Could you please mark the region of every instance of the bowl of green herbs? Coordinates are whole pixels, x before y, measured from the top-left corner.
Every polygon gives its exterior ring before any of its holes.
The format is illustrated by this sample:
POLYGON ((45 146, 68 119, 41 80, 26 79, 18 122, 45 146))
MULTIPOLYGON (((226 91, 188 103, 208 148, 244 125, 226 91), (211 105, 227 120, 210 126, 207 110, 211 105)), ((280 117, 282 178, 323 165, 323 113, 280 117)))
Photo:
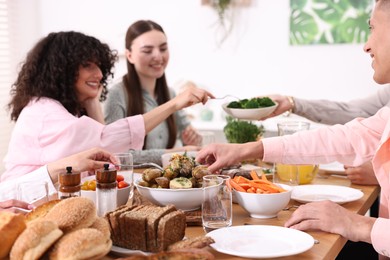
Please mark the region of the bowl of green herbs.
POLYGON ((274 101, 268 97, 254 97, 256 98, 245 99, 241 99, 237 101, 234 101, 223 104, 222 106, 225 112, 229 115, 235 118, 246 120, 259 120, 270 115, 277 107, 278 103, 274 101))

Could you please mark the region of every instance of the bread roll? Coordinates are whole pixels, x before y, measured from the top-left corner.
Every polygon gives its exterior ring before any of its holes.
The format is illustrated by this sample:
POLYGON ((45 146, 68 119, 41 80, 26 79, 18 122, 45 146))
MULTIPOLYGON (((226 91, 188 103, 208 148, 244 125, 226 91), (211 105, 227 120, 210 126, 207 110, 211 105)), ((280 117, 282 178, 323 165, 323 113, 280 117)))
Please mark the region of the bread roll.
POLYGON ((1 211, 0 214, 0 259, 5 258, 9 253, 14 243, 17 238, 22 232, 26 227, 24 216, 20 214, 17 214, 5 211, 1 211))
POLYGON ((50 253, 50 259, 55 260, 59 259, 64 260, 87 259, 99 259, 104 256, 110 251, 112 244, 111 240, 104 237, 101 232, 95 229, 91 228, 85 228, 76 230, 66 234, 54 245, 53 249, 50 253))
POLYGON ((73 197, 62 200, 57 204, 46 214, 45 219, 50 220, 56 223, 61 230, 65 233, 78 229, 85 228, 91 226, 96 219, 97 218, 95 205, 92 200, 82 197, 73 197))
POLYGON ((168 247, 168 251, 180 250, 192 248, 193 249, 198 248, 196 249, 201 249, 211 244, 215 243, 214 239, 208 236, 198 236, 192 238, 184 239, 172 244, 168 247))
POLYGON ((45 203, 37 207, 27 214, 26 215, 26 221, 28 222, 45 217, 48 212, 58 203, 62 200, 57 199, 56 200, 52 200, 45 203))
POLYGON ((19 260, 21 259, 26 260, 30 260, 39 259, 54 242, 60 238, 63 233, 54 222, 50 221, 42 220, 37 220, 29 223, 26 228, 19 236, 15 242, 11 250, 10 255, 10 260, 19 260))
POLYGON ((187 249, 185 250, 181 250, 162 252, 157 253, 145 256, 146 255, 137 255, 124 258, 120 258, 117 260, 159 260, 163 259, 180 260, 213 260, 215 259, 214 255, 210 252, 206 250, 202 249, 187 249))
POLYGON ((98 231, 102 232, 102 233, 106 239, 110 239, 111 235, 108 221, 103 217, 97 217, 95 221, 90 227, 91 228, 97 229, 98 231))

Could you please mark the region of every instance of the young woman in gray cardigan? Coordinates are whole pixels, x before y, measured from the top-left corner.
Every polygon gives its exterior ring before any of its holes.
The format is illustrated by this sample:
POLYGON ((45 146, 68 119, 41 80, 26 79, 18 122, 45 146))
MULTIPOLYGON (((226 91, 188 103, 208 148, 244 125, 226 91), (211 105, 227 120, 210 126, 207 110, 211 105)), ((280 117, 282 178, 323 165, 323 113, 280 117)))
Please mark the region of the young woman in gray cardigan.
MULTIPOLYGON (((125 49, 127 68, 127 73, 123 76, 121 81, 112 87, 109 91, 105 105, 105 123, 107 124, 128 116, 143 113, 153 109, 175 97, 174 91, 168 87, 165 74, 165 70, 169 60, 169 50, 166 36, 161 26, 154 22, 149 20, 140 20, 130 25, 127 31, 125 42, 126 51, 125 49)), ((191 127, 190 123, 183 111, 177 111, 151 131, 149 132, 144 141, 143 151, 132 151, 135 163, 153 162, 161 165, 161 154, 168 152, 191 151, 200 149, 199 145, 201 141, 201 137, 195 129, 191 127), (175 141, 179 138, 184 146, 178 146, 175 141)), ((192 82, 187 82, 183 88, 189 86, 195 86, 192 82)))

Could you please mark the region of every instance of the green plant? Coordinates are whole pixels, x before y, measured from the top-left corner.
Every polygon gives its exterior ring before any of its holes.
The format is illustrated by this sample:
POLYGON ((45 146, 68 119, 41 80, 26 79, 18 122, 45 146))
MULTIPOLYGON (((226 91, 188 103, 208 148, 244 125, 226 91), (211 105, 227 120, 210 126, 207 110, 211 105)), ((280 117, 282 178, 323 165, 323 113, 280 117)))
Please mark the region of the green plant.
POLYGON ((223 130, 226 138, 229 143, 244 143, 248 142, 255 141, 264 133, 264 129, 263 126, 258 126, 249 121, 243 121, 230 117, 226 117, 227 123, 224 128, 223 130))
POLYGON ((290 22, 290 45, 344 43, 362 43, 366 41, 369 34, 369 29, 367 25, 373 0, 290 0, 291 11, 290 22))

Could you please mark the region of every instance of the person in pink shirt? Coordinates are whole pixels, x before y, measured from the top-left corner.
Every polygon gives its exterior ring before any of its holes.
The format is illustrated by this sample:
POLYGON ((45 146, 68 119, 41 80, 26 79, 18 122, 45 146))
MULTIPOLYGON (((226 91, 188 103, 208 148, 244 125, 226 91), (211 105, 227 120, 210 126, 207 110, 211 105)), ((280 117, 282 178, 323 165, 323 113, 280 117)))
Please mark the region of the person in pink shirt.
POLYGON ((48 182, 48 191, 49 195, 57 193, 55 185, 58 183, 58 179, 59 173, 63 172, 68 166, 72 167, 73 172, 79 172, 92 171, 103 168, 106 163, 116 164, 117 162, 114 155, 100 148, 93 148, 55 161, 41 167, 28 174, 23 175, 23 176, 6 181, 0 183, 0 211, 8 211, 16 213, 21 213, 23 214, 34 208, 35 206, 23 201, 16 200, 12 191, 16 188, 19 183, 39 180, 48 182))
MULTIPOLYGON (((370 160, 381 189, 379 217, 375 218, 356 214, 349 211, 340 205, 329 201, 315 202, 300 206, 285 223, 285 227, 301 230, 319 230, 339 234, 352 241, 360 241, 372 244, 381 259, 387 259, 390 255, 390 200, 390 107, 383 107, 374 116, 367 118, 357 118, 343 125, 336 125, 279 137, 265 138, 256 142, 241 144, 213 144, 202 149, 198 154, 196 160, 209 165, 209 170, 213 172, 225 166, 234 164, 250 158, 258 158, 268 162, 280 162, 290 164, 329 163, 337 160, 348 165, 356 166, 370 160)), ((380 84, 390 83, 390 0, 377 0, 369 24, 371 33, 363 49, 371 56, 374 73, 374 80, 380 84)))
POLYGON ((69 31, 51 33, 39 41, 28 54, 19 74, 11 90, 12 98, 8 106, 11 113, 11 120, 16 121, 9 144, 8 151, 4 160, 6 170, 1 177, 2 181, 18 177, 28 173, 48 163, 93 147, 101 147, 110 152, 122 152, 131 149, 142 149, 145 135, 176 111, 199 102, 205 103, 209 98, 213 98, 212 94, 202 89, 193 86, 189 87, 173 99, 142 115, 138 115, 121 119, 107 125, 104 124, 104 118, 100 102, 106 98, 108 78, 113 75, 112 70, 118 54, 96 38, 77 32, 69 31))

